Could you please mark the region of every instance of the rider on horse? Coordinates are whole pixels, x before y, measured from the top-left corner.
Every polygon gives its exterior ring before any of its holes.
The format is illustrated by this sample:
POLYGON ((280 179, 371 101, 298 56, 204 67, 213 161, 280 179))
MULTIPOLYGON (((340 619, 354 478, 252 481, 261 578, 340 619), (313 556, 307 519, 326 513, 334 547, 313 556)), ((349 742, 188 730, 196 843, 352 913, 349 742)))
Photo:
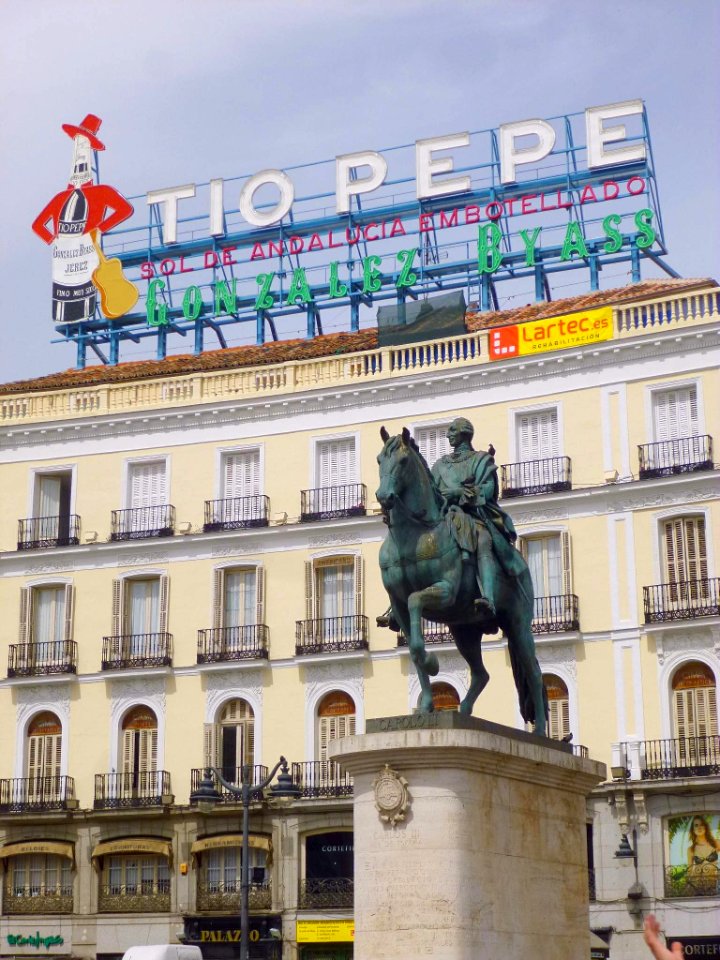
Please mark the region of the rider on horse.
MULTIPOLYGON (((458 507, 475 521, 477 535, 473 544, 477 569, 477 578, 481 596, 475 603, 476 609, 490 619, 495 620, 495 566, 497 562, 508 576, 518 576, 524 565, 521 557, 514 547, 517 536, 512 520, 497 504, 499 490, 493 449, 489 452, 474 450, 471 443, 474 433, 473 425, 465 417, 458 417, 448 427, 447 438, 454 452, 441 458, 432 466, 432 475, 449 508, 458 507)), ((463 551, 465 559, 472 562, 470 543, 463 551)))

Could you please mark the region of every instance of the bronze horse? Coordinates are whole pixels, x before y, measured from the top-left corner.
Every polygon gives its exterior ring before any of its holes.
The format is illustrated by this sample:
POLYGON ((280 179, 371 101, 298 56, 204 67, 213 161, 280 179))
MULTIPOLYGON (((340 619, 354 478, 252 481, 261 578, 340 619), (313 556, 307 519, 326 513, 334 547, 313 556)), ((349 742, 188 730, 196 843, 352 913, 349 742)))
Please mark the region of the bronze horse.
MULTIPOLYGON (((471 714, 475 702, 490 678, 482 660, 481 641, 483 633, 497 632, 495 624, 489 624, 475 605, 479 595, 475 564, 463 561, 463 552, 454 533, 450 513, 426 463, 406 427, 400 435, 391 437, 383 426, 381 433, 384 445, 378 457, 380 484, 376 493, 389 529, 380 551, 380 566, 384 586, 390 598, 393 615, 408 642, 410 655, 418 674, 422 692, 418 710, 424 713, 433 711, 430 677, 440 671, 437 655, 426 651, 422 629, 423 616, 448 625, 458 650, 470 666, 471 680, 468 691, 460 706, 460 713, 471 714)), ((532 634, 533 590, 529 570, 523 560, 519 577, 509 577, 495 561, 495 602, 497 623, 507 638, 510 657, 523 720, 533 724, 535 733, 543 737, 546 733, 547 701, 532 634)), ((491 536, 480 526, 478 536, 491 536)))

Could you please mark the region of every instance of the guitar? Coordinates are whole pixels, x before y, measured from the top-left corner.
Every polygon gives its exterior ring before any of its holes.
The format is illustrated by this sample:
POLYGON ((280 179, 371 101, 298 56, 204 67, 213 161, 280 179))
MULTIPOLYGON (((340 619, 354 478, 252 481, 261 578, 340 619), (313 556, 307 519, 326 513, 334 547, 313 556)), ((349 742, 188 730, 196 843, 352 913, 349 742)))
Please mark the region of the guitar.
POLYGON ((99 292, 101 311, 109 319, 116 319, 128 313, 135 305, 139 298, 139 292, 134 284, 125 278, 123 274, 121 261, 117 258, 106 258, 98 242, 98 231, 94 230, 89 234, 99 259, 99 265, 94 271, 91 278, 93 283, 99 292))

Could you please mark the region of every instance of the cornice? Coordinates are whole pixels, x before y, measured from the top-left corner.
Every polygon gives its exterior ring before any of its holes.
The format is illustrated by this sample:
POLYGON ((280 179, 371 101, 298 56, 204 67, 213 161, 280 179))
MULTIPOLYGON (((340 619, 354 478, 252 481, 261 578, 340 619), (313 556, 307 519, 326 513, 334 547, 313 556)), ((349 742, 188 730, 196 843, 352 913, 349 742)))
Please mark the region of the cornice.
MULTIPOLYGON (((141 567, 192 560, 260 559, 265 555, 292 550, 312 550, 318 547, 355 547, 383 540, 386 532, 381 515, 372 515, 313 523, 290 523, 254 529, 197 533, 144 541, 106 542, 35 551, 7 551, 0 554, 0 574, 25 576, 60 575, 88 569, 141 567)), ((518 528, 530 523, 566 521, 582 517, 606 515, 659 507, 674 507, 718 499, 718 470, 650 480, 624 482, 545 495, 501 501, 518 528)))
POLYGON ((333 413, 345 420, 348 409, 367 412, 357 420, 375 420, 379 404, 396 406, 409 400, 437 399, 440 386, 444 399, 465 398, 470 391, 543 381, 543 394, 548 392, 547 380, 555 376, 566 382, 573 374, 594 375, 593 385, 599 385, 598 373, 606 369, 611 375, 607 382, 623 380, 621 367, 636 360, 639 349, 645 361, 703 352, 716 344, 720 329, 715 325, 683 329, 675 328, 654 334, 615 340, 585 348, 491 363, 485 358, 474 366, 425 368, 422 372, 354 383, 329 384, 319 389, 289 394, 261 395, 250 400, 231 399, 192 405, 130 411, 121 414, 12 425, 0 429, 0 447, 21 448, 48 444, 61 445, 124 436, 165 434, 169 446, 188 441, 181 436, 189 427, 193 429, 250 423, 259 421, 280 423, 279 431, 288 432, 293 429, 290 421, 295 417, 319 414, 325 419, 333 413))

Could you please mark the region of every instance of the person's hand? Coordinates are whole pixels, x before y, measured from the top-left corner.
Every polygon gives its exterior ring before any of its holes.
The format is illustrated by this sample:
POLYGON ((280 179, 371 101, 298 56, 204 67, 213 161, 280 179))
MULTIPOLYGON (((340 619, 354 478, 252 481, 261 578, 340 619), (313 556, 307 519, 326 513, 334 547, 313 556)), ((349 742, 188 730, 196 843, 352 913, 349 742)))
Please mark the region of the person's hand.
POLYGON ((660 926, 656 918, 653 914, 649 914, 644 921, 644 939, 649 948, 656 960, 682 960, 683 956, 683 951, 682 946, 678 941, 673 942, 669 950, 660 936, 660 926))

